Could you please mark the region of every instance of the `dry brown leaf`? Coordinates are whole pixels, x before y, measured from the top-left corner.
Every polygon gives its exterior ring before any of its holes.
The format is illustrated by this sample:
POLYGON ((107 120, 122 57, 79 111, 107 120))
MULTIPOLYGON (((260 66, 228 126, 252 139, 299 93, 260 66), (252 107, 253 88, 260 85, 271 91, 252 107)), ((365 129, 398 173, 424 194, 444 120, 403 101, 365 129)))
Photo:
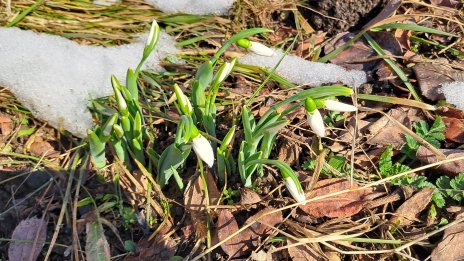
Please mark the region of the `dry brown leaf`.
POLYGON ((446 125, 446 129, 444 133, 446 138, 446 139, 459 143, 464 143, 464 124, 462 120, 455 118, 448 118, 444 117, 443 120, 444 124, 446 125))
MULTIPOLYGON (((366 59, 375 55, 375 51, 365 42, 366 41, 362 39, 356 41, 345 50, 340 53, 330 60, 330 62, 341 66, 347 69, 354 70, 360 70, 369 71, 373 69, 378 62, 377 60, 360 62, 358 61, 362 59, 366 59)), ((343 32, 336 35, 329 43, 325 45, 324 50, 325 53, 329 53, 345 44, 349 40, 354 37, 354 34, 352 33, 343 32)))
POLYGON ((384 20, 389 17, 401 6, 402 2, 402 0, 390 0, 383 8, 381 12, 367 23, 367 24, 363 26, 363 28, 367 28, 379 22, 384 20))
POLYGON ((35 217, 23 220, 17 225, 12 234, 11 238, 12 242, 10 244, 8 251, 8 256, 9 260, 14 261, 33 260, 37 259, 45 243, 47 231, 47 222, 42 219, 35 217))
POLYGON ((426 63, 419 63, 413 67, 414 72, 419 83, 419 87, 421 91, 422 95, 433 101, 444 99, 444 95, 438 92, 439 88, 442 84, 464 79, 464 72, 457 70, 453 69, 448 66, 440 64, 426 63))
POLYGON ((460 119, 464 119, 464 111, 452 107, 442 106, 444 107, 439 107, 436 111, 439 115, 449 117, 460 119))
POLYGON ((464 241, 464 223, 460 223, 446 229, 444 233, 442 241, 436 246, 431 255, 431 261, 447 261, 464 260, 464 249, 462 245, 464 241))
POLYGON ((13 130, 13 124, 11 119, 7 117, 1 116, 0 117, 0 134, 4 136, 10 135, 13 130))
POLYGON ((243 236, 245 238, 253 239, 251 241, 256 241, 259 237, 263 237, 271 233, 273 227, 283 222, 283 219, 281 211, 278 211, 275 213, 265 215, 265 214, 275 210, 274 208, 268 207, 248 218, 244 223, 247 224, 254 223, 244 231, 243 236))
POLYGON ((59 152, 54 149, 54 148, 49 142, 45 141, 39 139, 33 142, 30 147, 30 151, 31 153, 41 157, 55 157, 59 155, 59 152))
MULTIPOLYGON (((327 259, 323 257, 322 258, 321 253, 316 253, 316 251, 311 249, 310 248, 307 244, 302 244, 304 245, 300 245, 287 248, 292 261, 323 261, 327 259)), ((293 244, 298 243, 298 241, 297 241, 290 238, 287 239, 288 245, 292 245, 293 244)))
MULTIPOLYGON (((348 217, 354 215, 360 211, 366 203, 365 197, 369 194, 367 190, 357 190, 348 192, 338 195, 325 198, 310 202, 304 205, 298 207, 311 216, 317 218, 326 216, 327 217, 348 217)), ((313 190, 307 194, 307 199, 318 197, 345 190, 358 188, 357 183, 353 182, 353 184, 350 188, 350 181, 345 179, 336 178, 322 180, 317 182, 313 190)))
MULTIPOLYGON (((450 174, 458 174, 464 171, 464 160, 457 160, 452 162, 442 164, 437 167, 437 169, 444 171, 450 174)), ((437 158, 435 154, 424 146, 420 146, 416 153, 416 157, 422 162, 429 164, 437 162, 437 158)), ((464 150, 454 149, 439 149, 446 157, 446 159, 450 159, 464 156, 464 150)))
MULTIPOLYGON (((230 210, 224 209, 219 212, 217 224, 217 235, 220 242, 224 240, 238 231, 239 229, 237 222, 235 218, 232 214, 230 210)), ((229 240, 220 245, 223 250, 230 258, 235 257, 239 257, 244 255, 253 249, 242 239, 242 233, 238 233, 229 240)))
POLYGON ((396 225, 401 226, 406 226, 410 225, 415 222, 419 214, 425 209, 432 199, 432 195, 435 189, 433 188, 424 188, 415 194, 403 203, 395 212, 390 220, 390 222, 396 225))
POLYGON ((290 166, 296 163, 297 163, 298 159, 300 155, 301 149, 299 145, 287 139, 282 139, 281 142, 281 146, 278 147, 278 154, 277 158, 278 160, 286 162, 290 166))
POLYGON ((456 7, 459 3, 459 1, 457 0, 431 0, 431 4, 438 6, 452 7, 456 7))
MULTIPOLYGON (((367 144, 372 145, 381 145, 383 146, 391 144, 397 148, 401 147, 404 143, 404 132, 400 129, 396 123, 390 120, 388 116, 383 116, 375 122, 371 124, 367 127, 367 131, 370 136, 366 142, 367 144)), ((395 119, 406 127, 411 128, 413 122, 420 120, 419 114, 419 110, 412 108, 402 108, 398 109, 392 109, 387 113, 390 117, 395 119)))
POLYGON ((147 238, 143 238, 140 242, 137 243, 137 253, 128 255, 124 258, 124 261, 140 261, 163 260, 168 260, 175 255, 177 248, 177 242, 168 234, 171 230, 170 226, 164 226, 156 235, 152 240, 148 240, 147 238))
MULTIPOLYGON (((197 175, 194 180, 190 182, 184 194, 184 202, 185 208, 194 211, 204 211, 206 210, 205 206, 206 202, 204 187, 204 183, 201 175, 197 175)), ((204 175, 205 175, 208 192, 209 200, 209 205, 216 205, 218 202, 221 194, 217 188, 216 182, 211 174, 209 170, 206 169, 204 175)))
POLYGON ((262 197, 258 194, 252 190, 248 188, 242 188, 240 189, 240 193, 241 199, 240 204, 245 205, 254 204, 258 203, 262 201, 262 197))

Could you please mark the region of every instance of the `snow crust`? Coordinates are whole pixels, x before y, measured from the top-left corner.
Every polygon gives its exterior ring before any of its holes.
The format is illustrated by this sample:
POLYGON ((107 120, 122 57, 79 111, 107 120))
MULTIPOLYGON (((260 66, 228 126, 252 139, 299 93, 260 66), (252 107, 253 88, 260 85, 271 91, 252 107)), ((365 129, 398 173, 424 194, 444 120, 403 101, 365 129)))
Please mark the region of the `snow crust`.
MULTIPOLYGON (((116 75, 121 82, 125 83, 125 75, 128 67, 135 68, 139 63, 146 40, 142 38, 136 43, 112 47, 90 46, 82 45, 62 37, 13 28, 6 28, 0 27, 0 86, 8 88, 37 118, 47 121, 54 128, 63 128, 79 137, 85 137, 87 129, 93 126, 91 115, 87 107, 91 99, 112 95, 110 78, 112 74, 116 75)), ((163 70, 158 61, 164 58, 169 54, 174 54, 179 51, 174 47, 176 42, 172 37, 162 31, 161 36, 155 51, 147 60, 145 67, 151 69, 159 71, 163 70)))
POLYGON ((145 2, 153 6, 161 11, 165 13, 182 13, 198 15, 207 15, 211 14, 218 15, 223 15, 227 14, 229 10, 232 6, 235 0, 145 0, 145 2))
POLYGON ((443 93, 445 97, 447 102, 454 105, 458 108, 462 110, 464 110, 464 82, 461 82, 457 81, 455 82, 454 82, 443 84, 439 92, 443 93))
MULTIPOLYGON (((334 83, 340 82, 351 87, 357 87, 366 82, 367 80, 366 72, 355 70, 347 70, 337 65, 314 62, 309 61, 291 54, 287 54, 277 68, 275 72, 279 75, 298 85, 308 85, 312 87, 319 86, 323 84, 334 83)), ((250 53, 238 59, 240 63, 262 67, 266 68, 270 70, 276 66, 281 58, 284 54, 282 50, 278 49, 274 49, 276 55, 272 56, 262 56, 254 53, 250 53)))

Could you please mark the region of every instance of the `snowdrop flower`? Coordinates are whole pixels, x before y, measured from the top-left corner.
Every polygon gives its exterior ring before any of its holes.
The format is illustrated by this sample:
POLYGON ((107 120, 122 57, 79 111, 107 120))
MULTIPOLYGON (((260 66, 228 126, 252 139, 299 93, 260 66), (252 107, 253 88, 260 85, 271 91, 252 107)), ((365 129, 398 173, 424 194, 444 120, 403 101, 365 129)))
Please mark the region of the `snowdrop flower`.
POLYGON ((324 122, 322 117, 313 99, 309 98, 308 97, 305 101, 305 106, 307 113, 307 120, 311 128, 317 136, 321 137, 325 137, 325 131, 324 122))
POLYGON ((308 97, 305 101, 305 108, 307 112, 307 119, 309 124, 311 128, 317 136, 321 137, 325 137, 325 131, 323 119, 317 107, 322 107, 329 110, 337 112, 350 112, 357 111, 357 108, 355 106, 343 103, 333 100, 315 101, 308 97))
POLYGON ((146 41, 146 48, 149 49, 153 49, 155 46, 160 36, 160 30, 159 26, 156 21, 157 20, 153 20, 148 37, 146 41))
POLYGON ((192 139, 192 147, 197 156, 207 164, 210 168, 213 166, 214 162, 214 154, 213 149, 210 144, 208 140, 203 136, 199 133, 197 136, 192 139))
POLYGON ((352 112, 357 111, 357 108, 355 106, 348 104, 347 104, 333 100, 325 100, 324 103, 326 109, 337 112, 352 112))
POLYGON ((294 180, 290 177, 286 177, 288 178, 285 178, 285 184, 288 190, 294 199, 298 202, 302 202, 306 200, 305 194, 301 188, 301 184, 299 188, 298 187, 294 180))
POLYGON ((177 84, 174 84, 174 90, 180 109, 184 115, 192 115, 193 113, 193 109, 191 104, 189 100, 186 95, 185 95, 177 84))
POLYGON ((254 53, 264 56, 274 56, 275 54, 275 52, 270 48, 260 43, 248 40, 249 39, 241 39, 237 41, 237 45, 238 45, 249 50, 254 53))
POLYGON ((224 81, 226 77, 230 74, 237 60, 235 57, 231 62, 227 62, 222 65, 218 71, 217 75, 215 78, 215 82, 220 83, 224 81))

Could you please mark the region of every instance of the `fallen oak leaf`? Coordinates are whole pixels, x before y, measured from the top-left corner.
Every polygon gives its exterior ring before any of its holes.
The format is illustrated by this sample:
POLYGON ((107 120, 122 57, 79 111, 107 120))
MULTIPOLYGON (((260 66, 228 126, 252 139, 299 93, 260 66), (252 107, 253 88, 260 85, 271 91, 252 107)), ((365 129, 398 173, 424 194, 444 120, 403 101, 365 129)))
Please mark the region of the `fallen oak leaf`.
POLYGON ((352 186, 350 186, 350 181, 342 178, 333 178, 324 180, 318 181, 312 191, 306 194, 306 198, 309 199, 318 197, 345 190, 354 189, 354 190, 338 195, 328 197, 309 202, 304 205, 300 205, 299 208, 311 216, 317 218, 324 217, 329 217, 333 218, 338 217, 348 217, 357 214, 364 206, 368 202, 367 197, 370 192, 367 190, 355 190, 359 187, 357 183, 353 182, 352 186))
POLYGON ((415 222, 418 216, 427 206, 431 202, 432 196, 435 190, 434 188, 424 188, 415 194, 403 203, 395 212, 389 222, 402 227, 410 225, 415 222))

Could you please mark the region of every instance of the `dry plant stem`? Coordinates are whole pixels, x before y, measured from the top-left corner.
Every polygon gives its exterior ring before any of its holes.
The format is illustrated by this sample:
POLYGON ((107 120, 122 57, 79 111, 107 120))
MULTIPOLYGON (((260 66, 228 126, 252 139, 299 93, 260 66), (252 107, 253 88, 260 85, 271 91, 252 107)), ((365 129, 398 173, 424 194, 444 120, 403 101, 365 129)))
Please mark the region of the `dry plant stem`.
MULTIPOLYGON (((352 150, 351 154, 350 171, 350 188, 352 187, 353 183, 354 170, 355 152, 357 136, 358 120, 358 110, 356 110, 355 113, 355 122, 353 130, 352 150)), ((352 98, 353 104, 356 107, 358 107, 357 98, 357 92, 358 88, 356 87, 354 87, 354 93, 352 98)))
MULTIPOLYGON (((84 172, 84 170, 81 170, 77 181, 72 210, 72 239, 73 237, 72 243, 74 255, 74 260, 79 260, 79 251, 78 251, 80 246, 79 242, 79 238, 77 228, 77 208, 79 197, 81 184, 84 172)), ((90 162, 87 157, 84 164, 85 168, 85 172, 86 171, 90 168, 90 162)))
MULTIPOLYGON (((306 201, 296 203, 270 211, 257 218, 252 222, 244 226, 237 231, 218 243, 207 249, 201 254, 193 259, 191 261, 199 260, 207 254, 209 253, 238 234, 242 232, 247 228, 251 226, 261 218, 268 215, 273 214, 278 212, 305 204, 311 202, 326 198, 332 197, 350 192, 360 191, 368 188, 383 184, 390 181, 410 174, 434 167, 443 164, 461 160, 464 160, 464 156, 459 157, 447 159, 434 163, 419 167, 408 171, 385 178, 355 189, 344 190, 320 196, 305 200, 306 201)), ((408 243, 408 247, 428 237, 424 237, 418 241, 413 241, 413 244, 408 243)), ((387 253, 393 251, 387 250, 387 253)), ((463 218, 458 220, 464 220, 464 216, 463 218)))
POLYGON ((425 147, 434 153, 438 160, 443 160, 447 157, 440 150, 436 148, 424 139, 395 119, 382 111, 374 109, 363 107, 361 108, 366 111, 381 113, 385 116, 399 127, 401 128, 401 130, 405 132, 412 137, 423 146, 425 147))
MULTIPOLYGON (((197 158, 198 162, 200 171, 200 175, 202 179, 203 183, 204 190, 205 196, 205 209, 207 213, 206 212, 207 230, 207 244, 208 250, 211 246, 211 223, 209 215, 209 205, 210 207, 208 188, 206 178, 204 174, 204 169, 202 160, 198 157, 197 158)), ((212 260, 211 258, 211 254, 208 254, 208 260, 212 260)))
POLYGON ((80 161, 78 153, 73 156, 71 170, 69 174, 68 179, 66 190, 61 209, 57 222, 54 233, 52 237, 50 245, 48 249, 45 257, 44 260, 48 260, 50 256, 55 243, 56 243, 57 238, 60 231, 61 225, 63 221, 64 216, 66 212, 68 202, 70 201, 72 184, 77 166, 80 161))
POLYGON ((367 209, 371 209, 387 204, 403 199, 402 193, 400 189, 395 189, 392 194, 386 196, 379 199, 374 200, 368 203, 366 206, 367 209))

